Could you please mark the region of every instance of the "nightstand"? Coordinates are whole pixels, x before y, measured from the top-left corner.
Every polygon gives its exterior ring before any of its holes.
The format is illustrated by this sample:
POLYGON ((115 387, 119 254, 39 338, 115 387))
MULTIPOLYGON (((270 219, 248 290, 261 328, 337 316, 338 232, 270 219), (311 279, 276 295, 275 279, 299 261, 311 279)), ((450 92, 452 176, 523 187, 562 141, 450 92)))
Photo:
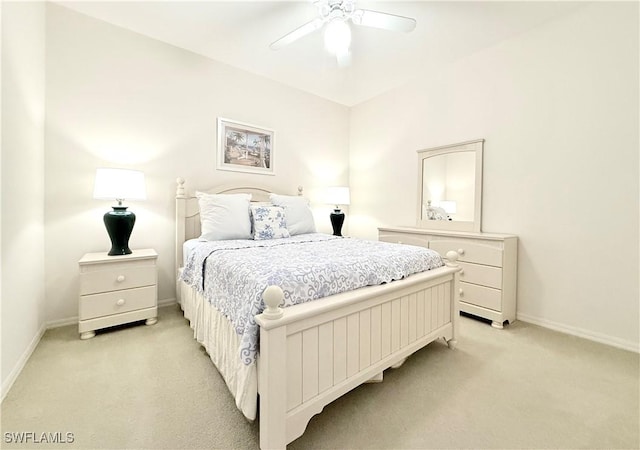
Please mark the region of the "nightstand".
POLYGON ((130 255, 108 256, 106 252, 85 254, 78 262, 80 271, 79 326, 80 339, 88 339, 95 336, 95 330, 112 326, 146 319, 147 326, 157 323, 157 270, 156 263, 158 255, 154 249, 134 250, 130 255))

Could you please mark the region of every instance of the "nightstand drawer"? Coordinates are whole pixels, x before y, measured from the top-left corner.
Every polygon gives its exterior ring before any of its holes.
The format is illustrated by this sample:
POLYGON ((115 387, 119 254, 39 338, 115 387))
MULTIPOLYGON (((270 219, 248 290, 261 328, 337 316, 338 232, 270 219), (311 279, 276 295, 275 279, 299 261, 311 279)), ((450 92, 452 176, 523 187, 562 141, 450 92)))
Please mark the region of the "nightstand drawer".
POLYGON ((428 247, 438 252, 441 256, 445 257, 447 252, 451 250, 456 250, 459 254, 459 261, 502 267, 503 250, 497 246, 487 245, 480 243, 471 242, 463 240, 431 240, 428 247))
POLYGON ((127 289, 145 286, 151 286, 156 284, 157 276, 157 270, 154 262, 144 265, 134 262, 106 266, 101 270, 94 270, 81 273, 80 278, 80 294, 85 295, 127 289))
POLYGON ((502 268, 498 267, 461 262, 458 263, 462 270, 460 272, 460 281, 471 283, 498 289, 502 289, 502 268))
POLYGON ((79 313, 79 319, 84 320, 136 310, 156 306, 156 285, 145 287, 83 296, 80 298, 79 313))
POLYGON ((461 293, 460 297, 460 301, 490 309, 496 311, 501 311, 502 292, 499 290, 468 283, 460 282, 461 293))

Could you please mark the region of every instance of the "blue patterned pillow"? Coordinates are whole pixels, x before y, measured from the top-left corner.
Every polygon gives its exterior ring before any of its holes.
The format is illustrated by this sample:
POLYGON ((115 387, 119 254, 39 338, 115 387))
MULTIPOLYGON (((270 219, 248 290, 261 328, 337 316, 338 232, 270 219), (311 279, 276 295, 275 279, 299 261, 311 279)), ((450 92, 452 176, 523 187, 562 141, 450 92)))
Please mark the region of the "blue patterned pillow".
POLYGON ((290 237, 286 222, 285 211, 283 207, 271 206, 250 206, 254 240, 264 240, 290 237))

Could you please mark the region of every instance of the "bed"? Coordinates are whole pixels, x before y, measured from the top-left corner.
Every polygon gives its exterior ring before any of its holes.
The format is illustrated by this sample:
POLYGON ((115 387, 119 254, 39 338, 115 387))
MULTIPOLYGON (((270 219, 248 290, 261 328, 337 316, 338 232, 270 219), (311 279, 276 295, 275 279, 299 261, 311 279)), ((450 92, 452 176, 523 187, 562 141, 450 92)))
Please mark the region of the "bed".
MULTIPOLYGON (((402 277, 394 281, 329 295, 309 302, 280 307, 288 301, 286 280, 274 281, 261 291, 259 300, 265 310, 253 317, 258 333, 259 351, 238 352, 246 343, 235 322, 206 300, 205 281, 189 279, 185 272, 198 275, 191 266, 204 263, 208 250, 198 250, 194 242, 201 234, 198 197, 186 194, 183 179, 178 178, 176 196, 176 268, 178 279, 176 294, 180 305, 194 332, 194 338, 203 345, 223 377, 239 408, 247 418, 254 419, 259 413, 260 429, 260 448, 265 449, 282 448, 303 434, 309 420, 331 402, 363 383, 370 381, 382 381, 384 369, 400 366, 409 355, 437 339, 444 338, 451 349, 455 347, 458 330, 459 269, 456 252, 449 252, 444 266, 402 277)), ((269 202, 270 190, 258 187, 221 187, 199 191, 211 194, 251 194, 251 202, 269 202)), ((291 238, 309 245, 341 238, 316 236, 302 234, 291 238)), ((251 244, 226 242, 226 247, 245 247, 251 244)), ((349 238, 335 242, 346 247, 349 238)), ((299 186, 297 196, 303 195, 299 186)))

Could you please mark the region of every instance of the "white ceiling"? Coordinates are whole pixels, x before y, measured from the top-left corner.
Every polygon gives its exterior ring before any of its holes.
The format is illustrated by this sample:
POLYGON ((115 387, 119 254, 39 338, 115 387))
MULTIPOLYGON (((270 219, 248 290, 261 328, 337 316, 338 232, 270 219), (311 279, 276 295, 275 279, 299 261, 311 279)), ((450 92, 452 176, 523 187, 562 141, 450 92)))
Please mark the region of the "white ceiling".
POLYGON ((311 0, 303 1, 194 1, 105 1, 60 1, 55 3, 113 24, 317 95, 348 106, 358 104, 427 72, 436 65, 453 61, 570 12, 581 5, 577 2, 506 2, 356 1, 356 7, 412 17, 417 20, 416 30, 408 34, 371 28, 352 26, 351 64, 347 67, 338 67, 336 60, 323 49, 322 33, 317 31, 278 51, 269 50, 269 44, 288 32, 317 17, 317 11, 311 0))

